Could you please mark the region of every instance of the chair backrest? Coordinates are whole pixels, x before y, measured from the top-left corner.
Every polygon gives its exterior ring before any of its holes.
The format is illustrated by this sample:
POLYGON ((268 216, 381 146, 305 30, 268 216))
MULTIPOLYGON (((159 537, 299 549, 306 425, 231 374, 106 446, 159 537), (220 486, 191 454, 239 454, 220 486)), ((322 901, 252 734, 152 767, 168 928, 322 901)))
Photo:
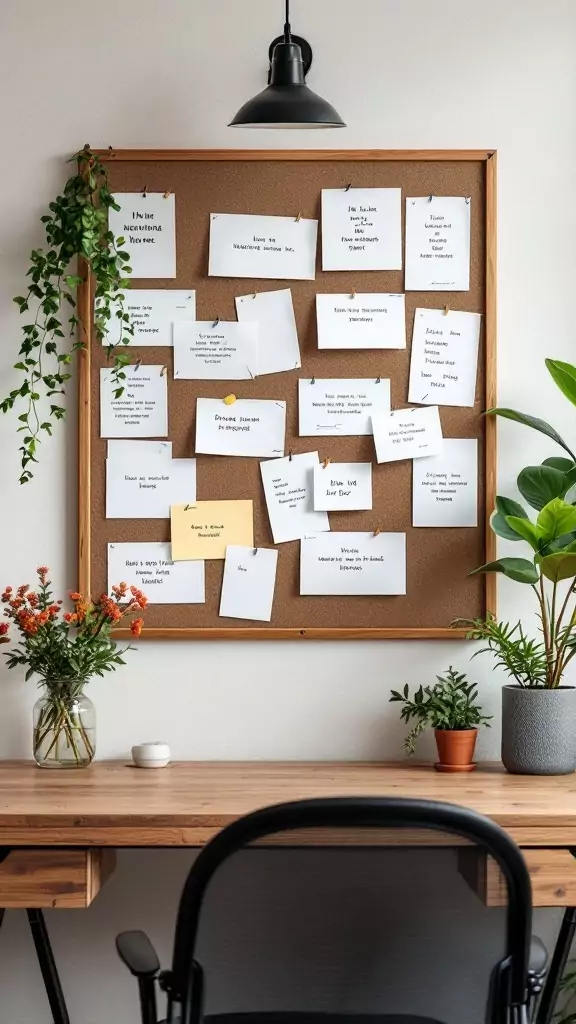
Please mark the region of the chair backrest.
POLYGON ((259 840, 284 832, 307 829, 429 829, 466 839, 495 859, 506 882, 508 897, 505 958, 507 963, 507 987, 510 1005, 522 1005, 526 999, 532 910, 530 877, 521 852, 509 835, 498 825, 478 813, 453 804, 423 800, 382 797, 371 798, 323 798, 286 803, 261 809, 233 822, 216 835, 201 851, 190 870, 181 896, 177 918, 173 962, 170 986, 180 1004, 179 1011, 182 1024, 187 1024, 197 1016, 199 995, 194 960, 201 910, 206 892, 218 868, 236 852, 259 840))

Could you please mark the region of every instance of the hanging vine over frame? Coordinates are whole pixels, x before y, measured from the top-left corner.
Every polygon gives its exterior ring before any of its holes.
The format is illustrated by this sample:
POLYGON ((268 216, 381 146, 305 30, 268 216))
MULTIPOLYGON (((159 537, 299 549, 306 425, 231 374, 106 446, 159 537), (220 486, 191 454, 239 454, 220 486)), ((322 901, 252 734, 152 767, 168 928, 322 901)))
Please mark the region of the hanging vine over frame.
POLYGON ((23 374, 22 384, 0 401, 0 410, 6 414, 16 407, 24 407, 18 418, 18 431, 22 432, 20 484, 28 482, 34 476, 30 465, 37 462, 38 447, 45 434, 51 437, 54 422, 65 418, 65 409, 61 403, 71 376, 69 369, 75 351, 83 346, 82 341, 67 341, 75 337, 79 321, 76 310, 75 290, 82 281, 78 274, 70 271, 72 260, 80 256, 90 268, 95 288, 95 333, 100 344, 106 340, 114 323, 119 336, 108 344, 108 351, 116 399, 123 395, 125 375, 124 369, 131 360, 125 348, 134 332, 125 308, 124 290, 130 283, 129 253, 123 251, 124 239, 115 237, 108 229, 108 209, 119 209, 108 187, 107 168, 87 145, 71 159, 77 163, 77 172, 65 182, 64 193, 49 204, 50 213, 40 218, 45 227, 47 249, 35 249, 31 252, 27 293, 14 298, 22 315, 31 313, 22 329, 23 336, 19 352, 20 360, 13 366, 23 374))

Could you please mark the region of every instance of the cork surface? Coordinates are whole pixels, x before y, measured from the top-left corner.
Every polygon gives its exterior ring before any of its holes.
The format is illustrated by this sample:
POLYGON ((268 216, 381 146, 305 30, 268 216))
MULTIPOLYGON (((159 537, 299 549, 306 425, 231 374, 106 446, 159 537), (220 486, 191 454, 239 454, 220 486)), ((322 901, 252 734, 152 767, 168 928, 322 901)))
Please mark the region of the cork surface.
MULTIPOLYGON (((406 407, 413 313, 418 306, 481 312, 485 311, 485 164, 482 160, 426 161, 257 161, 243 159, 231 161, 125 161, 108 165, 112 191, 174 191, 176 198, 177 244, 177 279, 168 281, 134 280, 135 287, 196 289, 197 319, 236 319, 234 297, 249 292, 291 287, 303 361, 299 370, 241 382, 172 380, 172 348, 133 348, 134 359, 168 366, 169 432, 175 458, 194 456, 196 397, 221 397, 233 391, 238 397, 287 400, 286 451, 303 452, 318 449, 321 459, 373 462, 373 510, 364 512, 330 513, 331 530, 405 531, 407 535, 407 595, 394 597, 299 597, 299 541, 280 545, 273 617, 270 625, 218 617, 223 561, 206 562, 206 605, 151 605, 146 615, 147 627, 240 629, 258 624, 264 633, 271 628, 446 628, 455 617, 482 615, 485 602, 483 578, 467 579, 467 572, 485 560, 484 520, 485 514, 484 445, 485 345, 482 329, 475 408, 440 408, 444 437, 479 439, 478 529, 414 529, 411 525, 411 461, 376 466, 372 437, 298 437, 297 378, 391 378, 392 408, 406 407), (315 298, 316 292, 403 292, 403 271, 322 272, 319 238, 316 281, 257 281, 207 277, 210 212, 286 215, 320 218, 320 189, 341 187, 349 182, 358 187, 402 187, 403 211, 405 197, 433 194, 471 196, 471 282, 469 293, 406 293, 408 349, 401 351, 317 350, 315 298)), ((94 343, 91 364, 91 591, 96 596, 107 589, 107 543, 115 541, 167 541, 171 535, 168 520, 105 520, 105 473, 106 441, 99 437, 99 369, 106 364, 105 350, 94 343)), ((253 499, 256 545, 273 545, 257 459, 200 456, 197 461, 197 499, 253 499)))

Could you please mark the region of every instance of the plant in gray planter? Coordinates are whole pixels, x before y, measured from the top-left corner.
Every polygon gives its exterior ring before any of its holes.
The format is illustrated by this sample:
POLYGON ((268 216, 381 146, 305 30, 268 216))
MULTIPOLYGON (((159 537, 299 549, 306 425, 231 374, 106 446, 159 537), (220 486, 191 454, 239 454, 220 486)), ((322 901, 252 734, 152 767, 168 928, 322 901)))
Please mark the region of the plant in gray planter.
MULTIPOLYGON (((567 774, 576 769, 576 688, 564 684, 565 672, 576 652, 576 456, 555 429, 545 421, 510 409, 496 408, 489 412, 521 423, 544 434, 556 442, 568 456, 547 458, 540 466, 528 466, 521 471, 517 480, 518 488, 526 503, 539 513, 533 522, 524 506, 511 499, 498 495, 491 521, 492 531, 510 541, 528 543, 531 558, 501 558, 477 568, 474 573, 500 573, 532 589, 535 596, 541 636, 536 639, 529 637, 521 623, 499 623, 493 616, 469 622, 471 638, 487 641, 481 653, 488 651, 496 656, 498 666, 503 668, 513 682, 503 688, 502 761, 510 772, 530 774, 567 774)), ((576 406, 576 366, 546 359, 546 366, 563 394, 576 406)))

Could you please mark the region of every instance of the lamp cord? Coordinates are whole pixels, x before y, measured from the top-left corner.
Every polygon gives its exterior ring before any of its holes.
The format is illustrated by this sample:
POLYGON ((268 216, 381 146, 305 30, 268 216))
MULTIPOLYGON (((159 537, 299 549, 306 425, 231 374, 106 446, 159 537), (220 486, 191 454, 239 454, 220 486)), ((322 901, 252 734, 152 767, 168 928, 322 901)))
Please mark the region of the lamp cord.
POLYGON ((291 42, 290 10, 290 0, 285 0, 285 16, 284 35, 286 44, 291 42))

